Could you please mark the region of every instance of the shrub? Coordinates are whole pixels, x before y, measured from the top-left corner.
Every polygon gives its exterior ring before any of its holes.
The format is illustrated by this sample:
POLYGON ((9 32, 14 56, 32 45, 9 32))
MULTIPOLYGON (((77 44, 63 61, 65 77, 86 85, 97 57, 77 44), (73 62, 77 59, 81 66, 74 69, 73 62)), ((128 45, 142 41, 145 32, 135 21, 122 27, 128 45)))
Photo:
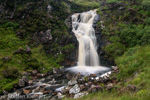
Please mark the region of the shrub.
POLYGON ((106 3, 119 3, 121 1, 119 0, 107 0, 106 3))
POLYGON ((17 78, 18 76, 18 69, 14 67, 10 66, 6 66, 1 72, 4 78, 17 78))
POLYGON ((148 10, 150 11, 150 0, 143 0, 142 3, 143 9, 148 10))

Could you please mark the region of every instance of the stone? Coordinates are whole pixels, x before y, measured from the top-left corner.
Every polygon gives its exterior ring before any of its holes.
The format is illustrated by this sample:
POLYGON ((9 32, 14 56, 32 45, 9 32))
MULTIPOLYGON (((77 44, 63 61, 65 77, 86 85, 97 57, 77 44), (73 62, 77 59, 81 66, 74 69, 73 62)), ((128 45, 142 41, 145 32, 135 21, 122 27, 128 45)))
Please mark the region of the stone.
POLYGON ((4 62, 11 61, 13 59, 10 57, 3 57, 2 59, 4 62))
POLYGON ((112 69, 116 71, 120 69, 116 66, 112 66, 112 69))
POLYGON ((33 37, 36 42, 37 40, 37 43, 47 44, 50 43, 53 38, 51 34, 51 30, 49 28, 48 30, 39 32, 40 33, 36 33, 34 37, 33 37))
POLYGON ((49 81, 48 84, 55 84, 56 82, 56 81, 53 77, 52 81, 49 81))
POLYGON ((24 87, 25 85, 25 81, 23 79, 19 79, 18 86, 20 87, 24 87))
POLYGON ((88 81, 88 82, 89 87, 92 83, 91 81, 88 81))
POLYGON ((109 90, 112 90, 113 86, 112 82, 111 84, 110 82, 107 86, 108 91, 109 90))
POLYGON ((8 95, 8 91, 4 90, 1 92, 5 95, 8 95))
POLYGON ((51 92, 49 91, 43 91, 43 94, 49 94, 51 92))
POLYGON ((65 97, 65 95, 61 95, 63 94, 59 92, 57 93, 58 99, 61 99, 65 97))
POLYGON ((33 83, 33 80, 29 80, 28 83, 30 85, 34 84, 33 83))
POLYGON ((43 77, 47 75, 45 74, 44 74, 38 73, 37 76, 39 77, 43 77))
POLYGON ((135 91, 136 90, 136 86, 132 85, 128 85, 127 88, 131 91, 135 91))
POLYGON ((40 87, 39 86, 37 87, 33 90, 31 91, 35 92, 39 92, 40 91, 40 87))
POLYGON ((29 46, 27 46, 26 51, 27 54, 31 54, 31 50, 29 46))
POLYGON ((30 79, 26 76, 23 76, 22 79, 24 82, 28 82, 29 80, 30 79))
POLYGON ((15 54, 23 54, 25 50, 23 48, 19 48, 18 50, 13 53, 15 54))
POLYGON ((86 87, 82 84, 80 85, 79 86, 81 91, 85 90, 86 87))
POLYGON ((81 92, 83 93, 78 93, 74 95, 74 99, 80 98, 84 96, 88 95, 88 92, 81 92))
POLYGON ((75 76, 73 74, 67 73, 66 76, 68 80, 70 80, 75 76))
POLYGON ((26 94, 28 94, 32 92, 33 91, 29 90, 23 89, 23 93, 26 94))
POLYGON ((69 94, 75 94, 80 92, 80 89, 77 83, 76 85, 72 87, 69 91, 69 94))
POLYGON ((97 75, 95 74, 90 74, 90 77, 97 77, 97 75))
POLYGON ((85 79, 84 78, 80 78, 79 80, 78 78, 78 83, 81 84, 85 83, 85 79))
POLYGON ((73 79, 69 81, 68 84, 69 85, 74 85, 78 82, 74 79, 73 79))
POLYGON ((33 70, 32 73, 32 75, 37 75, 38 71, 37 70, 33 70))
POLYGON ((58 73, 58 69, 54 68, 53 69, 53 74, 57 74, 58 73))

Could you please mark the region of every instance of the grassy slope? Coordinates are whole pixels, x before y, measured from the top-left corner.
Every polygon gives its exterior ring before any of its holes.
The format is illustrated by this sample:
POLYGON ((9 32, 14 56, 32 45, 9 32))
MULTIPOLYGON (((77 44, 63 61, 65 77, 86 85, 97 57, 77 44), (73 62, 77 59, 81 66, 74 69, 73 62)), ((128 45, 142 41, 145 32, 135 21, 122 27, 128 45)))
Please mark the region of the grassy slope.
POLYGON ((92 8, 99 7, 100 3, 98 1, 100 0, 95 0, 91 1, 87 0, 67 0, 73 2, 84 7, 88 7, 92 8))

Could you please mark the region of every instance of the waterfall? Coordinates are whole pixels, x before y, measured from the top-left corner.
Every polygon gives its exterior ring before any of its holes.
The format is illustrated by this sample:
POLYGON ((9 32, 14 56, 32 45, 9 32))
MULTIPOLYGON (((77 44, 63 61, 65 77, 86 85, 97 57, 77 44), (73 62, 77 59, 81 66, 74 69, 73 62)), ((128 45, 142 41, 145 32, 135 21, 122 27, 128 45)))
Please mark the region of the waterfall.
POLYGON ((101 74, 106 72, 110 70, 110 69, 106 67, 100 66, 99 59, 97 52, 97 44, 96 40, 95 31, 93 27, 94 21, 97 15, 96 12, 96 10, 91 10, 86 12, 80 13, 76 13, 72 15, 72 30, 76 37, 79 43, 78 52, 78 62, 77 66, 75 66, 65 69, 68 71, 70 71, 74 73, 79 73, 83 75, 96 74, 101 74))
POLYGON ((96 42, 95 31, 93 27, 94 19, 97 14, 96 15, 96 10, 89 10, 91 11, 81 13, 77 13, 73 15, 72 16, 72 30, 74 33, 79 43, 79 48, 78 52, 79 50, 78 57, 78 66, 82 67, 85 66, 99 66, 99 58, 97 52, 97 44, 96 42))

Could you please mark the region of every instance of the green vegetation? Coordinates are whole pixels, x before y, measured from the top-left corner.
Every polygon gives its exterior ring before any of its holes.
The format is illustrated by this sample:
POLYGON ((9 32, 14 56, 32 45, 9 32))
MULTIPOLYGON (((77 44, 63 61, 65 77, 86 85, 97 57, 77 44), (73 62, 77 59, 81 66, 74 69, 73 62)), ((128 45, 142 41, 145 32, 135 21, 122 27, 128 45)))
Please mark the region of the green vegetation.
POLYGON ((150 1, 148 0, 143 0, 142 3, 143 8, 146 10, 150 11, 150 1))
POLYGON ((88 7, 93 8, 99 7, 100 3, 98 2, 101 0, 95 0, 91 1, 87 0, 68 0, 76 4, 80 5, 84 7, 88 7))

